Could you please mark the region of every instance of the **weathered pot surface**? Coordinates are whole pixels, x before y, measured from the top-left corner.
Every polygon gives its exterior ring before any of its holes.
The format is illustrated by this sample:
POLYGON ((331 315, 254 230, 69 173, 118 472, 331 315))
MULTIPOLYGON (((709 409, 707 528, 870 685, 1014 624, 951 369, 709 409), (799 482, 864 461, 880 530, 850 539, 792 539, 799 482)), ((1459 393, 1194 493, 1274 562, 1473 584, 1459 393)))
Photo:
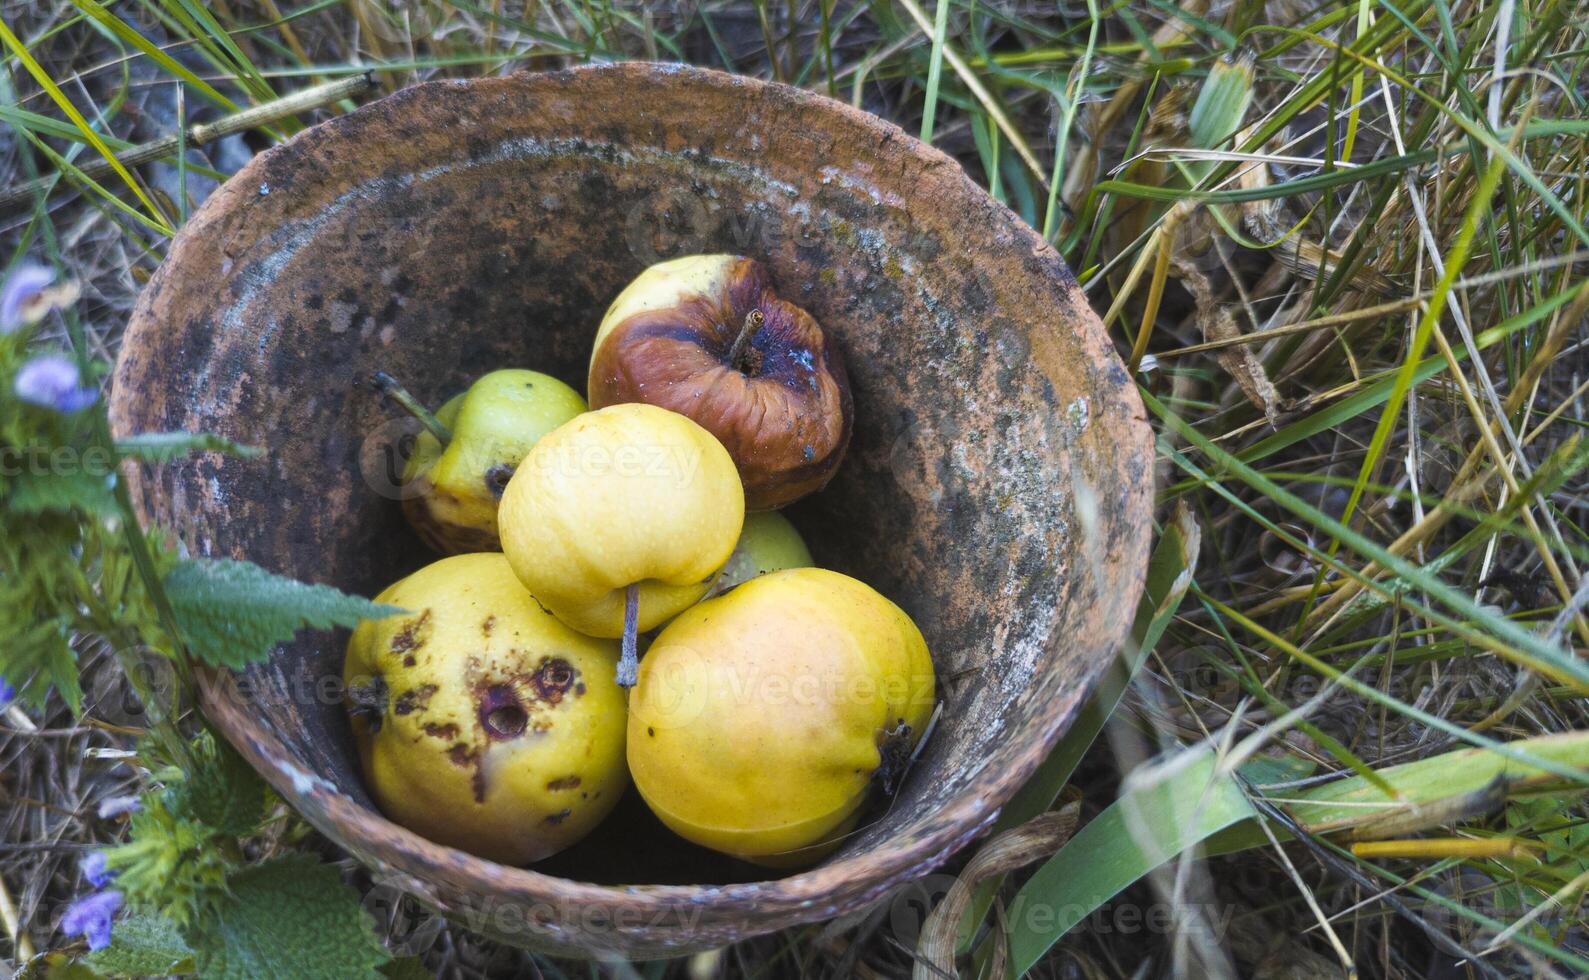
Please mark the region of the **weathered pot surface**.
POLYGON ((396 491, 399 437, 412 430, 366 381, 385 368, 434 405, 488 369, 516 365, 549 372, 582 389, 591 339, 608 301, 650 261, 687 252, 733 251, 761 258, 783 295, 812 312, 845 350, 857 414, 850 455, 830 487, 791 509, 820 563, 861 577, 907 608, 930 641, 946 702, 943 719, 898 797, 821 866, 777 879, 670 839, 633 795, 588 841, 533 869, 505 867, 427 841, 382 818, 364 793, 336 689, 346 634, 309 633, 242 675, 206 675, 206 714, 304 817, 379 873, 476 930, 519 945, 570 955, 672 956, 855 910, 930 870, 985 829, 1067 726, 1133 618, 1150 538, 1151 442, 1139 397, 1059 256, 945 156, 874 117, 797 89, 673 65, 621 64, 548 74, 418 85, 308 131, 255 159, 209 199, 183 231, 135 310, 117 367, 111 413, 116 431, 205 430, 269 449, 257 460, 206 456, 133 473, 140 513, 178 535, 192 554, 248 558, 274 571, 368 595, 431 559, 402 520, 396 491))

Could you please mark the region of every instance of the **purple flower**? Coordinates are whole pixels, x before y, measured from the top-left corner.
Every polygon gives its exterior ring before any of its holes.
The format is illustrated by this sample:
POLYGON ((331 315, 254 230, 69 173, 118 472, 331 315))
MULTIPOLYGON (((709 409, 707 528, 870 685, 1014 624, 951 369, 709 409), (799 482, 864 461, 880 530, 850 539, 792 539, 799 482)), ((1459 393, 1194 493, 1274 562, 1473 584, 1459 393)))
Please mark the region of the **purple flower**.
POLYGON ((104 799, 99 805, 97 812, 100 819, 108 819, 141 810, 141 804, 137 796, 121 796, 104 799))
POLYGON ((96 888, 101 888, 116 876, 117 872, 108 868, 106 856, 103 851, 95 851, 88 854, 80 864, 80 870, 87 881, 96 888))
POLYGON ((112 918, 122 905, 123 899, 121 892, 114 890, 105 890, 93 893, 74 902, 68 909, 61 921, 61 930, 70 935, 81 935, 87 939, 90 950, 95 951, 102 949, 111 944, 112 918))
POLYGON ((0 289, 0 333, 10 333, 41 318, 50 299, 45 295, 54 280, 54 274, 49 268, 33 263, 24 263, 17 268, 0 289))
POLYGON ((15 698, 16 694, 16 690, 4 677, 0 677, 0 710, 4 710, 15 698))
POLYGON ((14 385, 17 397, 23 401, 65 413, 73 413, 91 405, 99 397, 96 389, 82 385, 79 371, 75 363, 61 354, 44 354, 29 360, 18 370, 14 385))

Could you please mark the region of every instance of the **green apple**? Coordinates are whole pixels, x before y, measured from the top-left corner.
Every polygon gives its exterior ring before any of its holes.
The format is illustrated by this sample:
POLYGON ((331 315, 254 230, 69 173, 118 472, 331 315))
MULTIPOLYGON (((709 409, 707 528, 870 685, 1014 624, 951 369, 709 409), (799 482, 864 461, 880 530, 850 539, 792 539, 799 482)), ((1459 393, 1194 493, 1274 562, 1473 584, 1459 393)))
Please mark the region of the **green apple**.
MULTIPOLYGON (((430 421, 417 411, 426 427, 419 435, 404 472, 404 511, 413 527, 429 545, 444 554, 500 550, 497 520, 498 503, 515 469, 542 436, 587 410, 585 402, 573 388, 548 375, 521 368, 492 371, 446 402, 430 421)), ((411 397, 396 391, 394 382, 383 385, 401 403, 411 397)))
POLYGON ((713 434, 683 415, 643 403, 624 403, 577 416, 538 441, 510 479, 497 513, 503 550, 521 582, 546 609, 571 628, 592 636, 625 638, 618 683, 632 686, 636 667, 635 634, 661 624, 704 596, 739 540, 744 518, 744 494, 733 459, 713 434))
POLYGON ((712 595, 718 595, 758 576, 789 568, 811 567, 814 563, 811 554, 798 531, 779 511, 747 512, 739 541, 712 588, 712 595))

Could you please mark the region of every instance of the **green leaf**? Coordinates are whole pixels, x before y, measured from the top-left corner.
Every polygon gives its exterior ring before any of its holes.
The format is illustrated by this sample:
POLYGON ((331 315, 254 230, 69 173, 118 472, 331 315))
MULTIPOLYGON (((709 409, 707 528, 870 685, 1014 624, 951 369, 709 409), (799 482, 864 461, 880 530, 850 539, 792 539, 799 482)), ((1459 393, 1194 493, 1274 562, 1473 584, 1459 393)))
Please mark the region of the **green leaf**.
POLYGON ((192 952, 176 927, 169 920, 154 914, 136 912, 115 922, 110 946, 89 954, 83 962, 102 974, 115 977, 162 976, 193 972, 192 952))
POLYGON ((75 655, 67 639, 66 625, 60 620, 47 620, 12 636, 0 649, 0 674, 16 687, 18 699, 37 708, 42 708, 51 686, 56 688, 76 716, 81 714, 82 692, 75 655))
POLYGON ((171 809, 226 835, 237 837, 247 836, 255 831, 264 814, 267 796, 265 783, 252 768, 228 743, 207 732, 193 743, 193 767, 184 780, 171 789, 171 809))
POLYGON ((53 951, 36 955, 25 964, 12 976, 11 980, 104 980, 103 976, 81 961, 73 960, 65 954, 53 951))
POLYGON ((264 451, 258 447, 241 444, 221 436, 207 433, 176 432, 141 433, 116 441, 115 448, 119 454, 149 462, 169 462, 197 452, 215 452, 248 458, 258 457, 264 451))
MULTIPOLYGON (((1186 849, 1207 842, 1207 854, 1227 854, 1264 845, 1268 841, 1237 778, 1219 768, 1214 748, 1206 743, 1130 780, 1120 798, 1085 826, 1030 878, 1012 904, 1009 950, 1014 972, 1019 975, 1071 928, 1125 888, 1186 849)), ((1296 793, 1294 800, 1279 801, 1308 833, 1333 833, 1378 825, 1412 831, 1420 814, 1442 823, 1463 817, 1447 803, 1467 798, 1500 780, 1510 794, 1536 790, 1556 782, 1555 767, 1589 767, 1589 732, 1570 732, 1507 743, 1508 754, 1485 749, 1465 749, 1376 771, 1374 779, 1358 775, 1296 793), (1544 766, 1517 760, 1523 755, 1556 765, 1544 766)), ((1265 781, 1299 775, 1288 762, 1252 759, 1241 768, 1244 776, 1265 781)), ((1284 827, 1273 828, 1278 840, 1290 839, 1284 827)))
POLYGON ((296 980, 378 980, 389 955, 378 940, 355 891, 343 883, 336 869, 308 855, 295 854, 242 870, 229 878, 229 894, 221 901, 215 913, 196 923, 186 938, 196 953, 197 973, 209 980, 249 980, 260 977, 290 977, 296 980))
POLYGON ((1119 799, 1086 825, 1023 885, 1012 906, 1009 951, 1012 974, 1021 976, 1068 930, 1145 874, 1222 829, 1250 818, 1256 814, 1233 774, 1222 771, 1212 747, 1206 745, 1178 755, 1144 776, 1139 768, 1119 799), (1044 914, 1026 914, 1040 908, 1044 914))
POLYGON ((364 618, 383 618, 403 610, 346 594, 329 586, 305 583, 273 574, 247 561, 192 559, 180 562, 164 577, 164 585, 183 636, 193 656, 206 663, 236 669, 267 658, 276 644, 291 639, 300 628, 351 627, 364 618))
POLYGON ((50 512, 79 512, 94 517, 108 517, 118 513, 118 505, 113 490, 113 472, 97 473, 90 469, 26 472, 16 476, 8 500, 9 508, 18 515, 33 516, 50 512))
MULTIPOLYGON (((1352 777, 1316 787, 1298 795, 1300 802, 1286 805, 1291 815, 1311 833, 1331 833, 1394 821, 1409 834, 1409 820, 1421 814, 1437 820, 1443 813, 1449 823, 1451 809, 1440 804, 1460 799, 1485 789, 1498 779, 1503 781, 1508 793, 1519 793, 1560 782, 1550 768, 1486 749, 1469 748, 1378 770, 1376 775, 1396 793, 1394 800, 1365 777, 1352 777)), ((1577 769, 1589 768, 1589 731, 1576 731, 1505 743, 1509 748, 1544 762, 1577 769)), ((1221 836, 1217 850, 1221 853, 1266 843, 1267 837, 1254 825, 1221 836)), ((1276 828, 1281 839, 1288 836, 1276 828)))
POLYGON ((1297 781, 1312 775, 1319 767, 1311 760, 1289 755, 1258 755, 1238 767, 1242 777, 1255 787, 1260 787, 1297 781))
POLYGON ((423 963, 419 958, 410 956, 394 959, 381 968, 382 974, 389 980, 435 980, 435 976, 423 963))

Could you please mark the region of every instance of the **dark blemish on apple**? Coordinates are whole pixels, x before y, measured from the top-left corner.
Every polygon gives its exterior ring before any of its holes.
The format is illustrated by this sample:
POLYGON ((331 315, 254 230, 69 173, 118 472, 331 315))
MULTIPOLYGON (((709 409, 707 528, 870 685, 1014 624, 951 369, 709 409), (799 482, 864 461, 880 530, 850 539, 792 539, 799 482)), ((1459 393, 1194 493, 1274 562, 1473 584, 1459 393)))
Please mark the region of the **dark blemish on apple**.
POLYGON ((457 725, 449 722, 444 724, 426 723, 423 727, 424 733, 429 736, 447 741, 455 740, 459 734, 459 729, 457 725))
POLYGON ((655 733, 654 728, 648 726, 647 733, 649 737, 654 737, 655 733))
POLYGON ((802 457, 805 462, 810 462, 814 460, 815 456, 815 451, 813 446, 808 444, 803 446, 802 451, 802 457))
POLYGON ((364 718, 372 735, 380 731, 389 693, 388 689, 383 677, 377 674, 364 683, 356 683, 348 686, 346 693, 350 703, 349 712, 351 716, 364 718))
POLYGON ((415 618, 404 623, 401 629, 394 635, 389 644, 391 652, 395 654, 407 652, 416 649, 424 644, 426 638, 419 636, 429 624, 431 610, 427 607, 415 618))
POLYGON ((555 826, 561 824, 565 819, 571 815, 572 811, 570 808, 564 808, 557 813, 549 815, 544 818, 544 822, 555 826))
POLYGON ((402 662, 405 667, 409 667, 411 668, 415 666, 417 662, 415 656, 411 653, 405 655, 402 662))
POLYGON ((885 795, 893 796, 900 787, 911 760, 913 728, 901 718, 896 728, 879 731, 880 764, 873 772, 871 777, 881 788, 885 795))
POLYGON ((452 746, 447 753, 450 762, 461 768, 467 767, 473 764, 478 754, 472 747, 465 743, 461 742, 452 746))
POLYGON ((323 295, 316 293, 308 297, 305 301, 305 307, 310 310, 319 310, 323 308, 324 303, 324 299, 323 295))
POLYGON ((495 498, 500 498, 504 492, 515 471, 515 467, 507 464, 498 464, 489 468, 484 475, 484 482, 487 489, 495 498))
POLYGON ((479 717, 481 725, 489 737, 496 740, 504 740, 518 737, 524 733, 529 724, 529 716, 513 688, 507 685, 497 684, 487 688, 479 700, 479 717))
POLYGON ((491 635, 495 625, 496 619, 495 615, 489 615, 482 623, 481 627, 483 635, 487 637, 491 635))
POLYGON ((574 789, 581 785, 581 778, 577 775, 570 775, 547 782, 546 787, 548 791, 558 791, 574 789))
POLYGON ((394 713, 401 716, 428 709, 429 700, 437 690, 436 685, 426 684, 414 689, 404 692, 397 697, 393 705, 394 713))
POLYGON ((576 697, 582 697, 586 692, 586 685, 581 681, 577 681, 574 687, 574 693, 576 697))
POLYGON ((558 704, 579 679, 578 672, 563 658, 544 658, 529 679, 534 697, 550 705, 558 704))

